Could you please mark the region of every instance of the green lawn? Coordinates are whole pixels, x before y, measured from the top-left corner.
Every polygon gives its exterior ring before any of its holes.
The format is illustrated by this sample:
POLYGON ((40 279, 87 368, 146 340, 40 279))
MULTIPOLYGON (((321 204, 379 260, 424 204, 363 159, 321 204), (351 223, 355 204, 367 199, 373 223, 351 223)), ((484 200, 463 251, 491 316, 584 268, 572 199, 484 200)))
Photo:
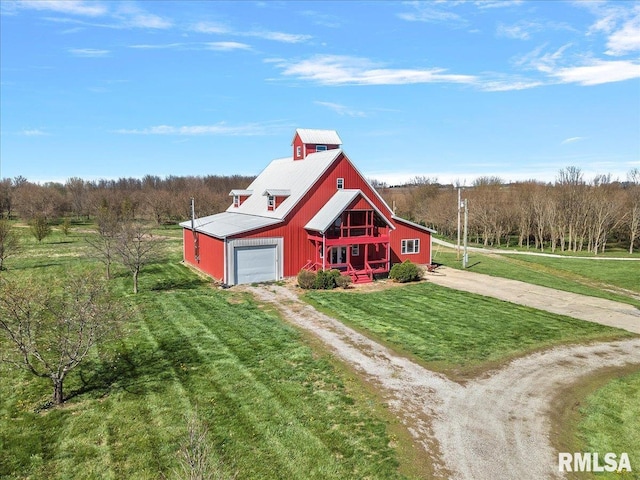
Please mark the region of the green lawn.
POLYGON ((627 337, 633 335, 623 331, 490 298, 449 289, 426 282, 368 293, 311 291, 304 297, 324 311, 397 349, 408 353, 425 362, 432 368, 460 372, 472 372, 486 365, 492 365, 529 352, 558 344, 627 337))
MULTIPOLYGON (((566 258, 557 258, 522 255, 493 255, 471 252, 469 256, 469 271, 523 281, 556 289, 614 300, 640 307, 640 261, 593 260, 566 258)), ((461 268, 461 262, 451 250, 439 250, 435 248, 433 261, 454 268, 461 268)))
MULTIPOLYGON (((375 402, 346 379, 325 354, 312 350, 297 331, 283 322, 273 313, 265 310, 244 294, 216 290, 179 263, 180 241, 175 232, 170 230, 165 257, 142 272, 139 295, 130 295, 131 281, 126 272, 117 269, 114 284, 123 300, 135 310, 125 323, 125 338, 102 347, 64 382, 68 400, 62 408, 39 409, 51 396, 51 383, 1 366, 0 399, 0 479, 34 478, 141 479, 178 478, 180 446, 187 440, 186 415, 195 414, 208 429, 207 440, 212 459, 220 463, 228 478, 237 473, 237 479, 291 479, 402 478, 385 420, 380 419, 375 402)), ((48 276, 95 262, 85 256, 84 233, 74 233, 68 237, 56 234, 37 245, 26 237, 22 254, 7 261, 8 276, 39 272, 48 276)))
POLYGON ((582 419, 578 426, 578 435, 583 445, 583 451, 592 452, 600 452, 602 457, 607 452, 617 453, 618 458, 623 451, 628 454, 633 472, 620 474, 614 473, 597 474, 596 478, 612 479, 625 478, 631 478, 640 479, 640 372, 611 381, 586 398, 584 405, 580 410, 582 419))

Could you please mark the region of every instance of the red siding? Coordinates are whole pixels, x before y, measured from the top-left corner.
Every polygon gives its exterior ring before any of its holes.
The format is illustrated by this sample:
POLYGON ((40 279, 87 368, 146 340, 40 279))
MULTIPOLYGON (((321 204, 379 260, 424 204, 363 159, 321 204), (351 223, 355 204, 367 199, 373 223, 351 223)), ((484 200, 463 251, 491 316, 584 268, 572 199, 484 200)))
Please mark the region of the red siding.
POLYGON ((396 263, 400 263, 406 260, 420 264, 431 264, 431 234, 421 229, 393 220, 396 229, 391 234, 391 260, 392 264, 396 263), (420 243, 419 252, 415 254, 407 254, 403 255, 401 252, 401 241, 404 239, 419 239, 420 243))
POLYGON ((336 149, 340 148, 340 145, 334 144, 304 144, 297 133, 292 144, 293 148, 292 157, 295 160, 301 160, 305 158, 308 154, 315 153, 317 145, 325 145, 328 150, 336 149), (300 147, 301 155, 299 156, 296 155, 297 147, 300 147))
MULTIPOLYGON (((344 178, 344 189, 360 189, 390 221, 391 213, 384 204, 372 190, 370 186, 358 173, 345 156, 342 153, 340 158, 330 167, 312 189, 307 193, 290 213, 285 225, 265 229, 240 236, 244 238, 269 237, 284 237, 284 276, 295 276, 309 260, 315 260, 315 253, 312 242, 308 240, 307 233, 304 227, 337 191, 336 182, 337 178, 344 178)), ((387 234, 386 229, 381 229, 380 234, 387 234)))
POLYGON ((224 276, 224 241, 201 233, 197 233, 198 247, 200 255, 200 262, 196 262, 195 257, 194 238, 191 229, 183 229, 184 260, 191 265, 218 280, 222 281, 224 276))
MULTIPOLYGON (((249 238, 282 237, 284 254, 283 263, 283 272, 286 277, 295 276, 305 265, 308 261, 315 261, 316 253, 304 227, 337 191, 337 178, 344 178, 344 189, 360 189, 388 220, 392 221, 397 229, 390 232, 388 228, 379 228, 379 235, 391 235, 391 262, 396 263, 408 259, 416 263, 430 263, 430 234, 420 229, 392 220, 392 212, 371 187, 359 174, 343 153, 341 155, 290 212, 284 224, 240 235, 235 238, 249 238), (420 239, 420 251, 416 254, 401 255, 401 239, 420 239)), ((193 237, 191 231, 184 228, 184 260, 217 279, 224 279, 224 241, 199 233, 200 263, 194 261, 193 237)), ((353 203, 351 208, 371 209, 362 198, 353 203)), ((293 143, 295 156, 295 147, 302 144, 297 134, 293 143)), ((359 257, 363 257, 364 251, 362 246, 359 257)), ((378 246, 369 248, 381 248, 378 246)))

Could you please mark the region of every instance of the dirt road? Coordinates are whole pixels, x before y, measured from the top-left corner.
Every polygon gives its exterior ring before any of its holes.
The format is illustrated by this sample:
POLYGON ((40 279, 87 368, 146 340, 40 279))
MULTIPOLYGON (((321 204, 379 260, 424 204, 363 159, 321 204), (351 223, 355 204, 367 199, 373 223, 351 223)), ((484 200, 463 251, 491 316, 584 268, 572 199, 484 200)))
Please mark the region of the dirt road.
POLYGON ((440 374, 432 372, 380 345, 301 301, 290 288, 278 286, 246 287, 261 301, 271 303, 291 322, 319 337, 335 355, 354 367, 369 381, 378 385, 390 408, 406 426, 416 441, 433 458, 436 477, 444 478, 482 480, 559 478, 557 456, 549 441, 550 424, 547 416, 552 408, 550 402, 558 388, 602 368, 635 364, 640 365, 640 338, 604 344, 558 348, 515 360, 503 368, 488 375, 461 385, 440 374))

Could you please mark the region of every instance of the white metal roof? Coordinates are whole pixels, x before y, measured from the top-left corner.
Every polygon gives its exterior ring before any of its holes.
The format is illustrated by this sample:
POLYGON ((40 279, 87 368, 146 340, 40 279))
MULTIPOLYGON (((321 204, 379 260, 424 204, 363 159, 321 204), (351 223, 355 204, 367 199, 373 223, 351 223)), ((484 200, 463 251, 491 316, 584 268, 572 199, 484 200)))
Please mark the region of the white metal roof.
POLYGON ((253 194, 253 190, 234 189, 230 191, 229 196, 249 196, 253 194))
MULTIPOLYGON (((195 220, 195 230, 221 239, 231 236, 265 227, 274 225, 282 221, 277 219, 231 212, 223 212, 217 214, 205 217, 199 218, 195 220)), ((179 224, 184 228, 191 229, 191 219, 179 224)))
POLYGON ((371 201, 360 189, 344 189, 336 192, 331 198, 305 226, 306 229, 317 231, 324 233, 335 221, 342 213, 358 196, 362 196, 382 219, 393 229, 393 225, 371 201))
POLYGON ((262 194, 265 196, 290 196, 291 194, 291 190, 289 189, 268 189, 262 194))
POLYGON ((318 180, 322 175, 336 160, 342 152, 339 148, 310 154, 303 160, 295 160, 291 157, 275 160, 270 163, 246 189, 256 192, 272 192, 285 190, 291 192, 274 211, 267 210, 267 199, 261 195, 251 195, 238 207, 229 206, 227 212, 272 218, 282 220, 318 180))
POLYGON ((430 228, 416 223, 395 215, 391 217, 395 220, 406 224, 423 230, 429 232, 433 234, 437 233, 436 231, 430 228))
POLYGON ((296 134, 299 135, 303 143, 308 144, 342 145, 342 141, 338 135, 337 131, 333 130, 307 129, 296 129, 296 134))

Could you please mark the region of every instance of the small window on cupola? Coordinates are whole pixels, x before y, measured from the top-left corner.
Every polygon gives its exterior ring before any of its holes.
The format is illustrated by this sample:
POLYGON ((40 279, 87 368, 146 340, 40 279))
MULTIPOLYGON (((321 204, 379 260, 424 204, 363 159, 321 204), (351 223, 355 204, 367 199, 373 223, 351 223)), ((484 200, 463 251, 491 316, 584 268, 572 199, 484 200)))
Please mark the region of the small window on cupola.
POLYGON ((240 206, 240 196, 238 195, 234 195, 233 198, 233 206, 237 208, 238 207, 240 206))

